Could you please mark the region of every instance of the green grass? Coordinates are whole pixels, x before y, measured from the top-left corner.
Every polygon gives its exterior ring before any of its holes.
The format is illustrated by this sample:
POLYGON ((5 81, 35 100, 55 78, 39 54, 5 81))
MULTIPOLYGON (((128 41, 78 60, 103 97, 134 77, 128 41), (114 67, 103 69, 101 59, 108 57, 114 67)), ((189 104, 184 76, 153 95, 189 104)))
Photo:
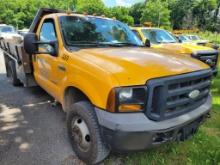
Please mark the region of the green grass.
POLYGON ((205 122, 200 128, 197 134, 194 135, 191 139, 184 142, 178 143, 175 142, 161 146, 161 147, 143 152, 132 153, 128 155, 118 156, 112 156, 103 164, 110 165, 116 164, 137 165, 220 165, 220 75, 214 80, 212 90, 213 100, 213 104, 212 117, 205 122))
POLYGON ((207 31, 203 32, 200 32, 199 35, 200 36, 204 39, 206 39, 210 41, 219 45, 220 45, 220 34, 218 33, 214 33, 207 31))

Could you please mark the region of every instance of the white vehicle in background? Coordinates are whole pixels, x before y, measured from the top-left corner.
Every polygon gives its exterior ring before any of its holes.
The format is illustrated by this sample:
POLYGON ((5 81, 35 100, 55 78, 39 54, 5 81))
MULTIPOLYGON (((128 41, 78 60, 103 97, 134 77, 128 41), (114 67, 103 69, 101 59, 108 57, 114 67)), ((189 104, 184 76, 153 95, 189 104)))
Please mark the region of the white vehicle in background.
POLYGON ((10 25, 2 24, 0 24, 0 33, 15 33, 16 31, 14 27, 10 25))
POLYGON ((203 45, 204 46, 208 43, 210 42, 207 40, 202 39, 197 35, 185 35, 185 37, 186 37, 190 40, 192 41, 190 42, 193 42, 199 45, 203 45))
POLYGON ((29 31, 29 29, 21 29, 23 30, 18 30, 18 34, 21 34, 19 35, 25 36, 29 31))
POLYGON ((18 34, 16 30, 13 26, 4 24, 0 24, 0 38, 4 38, 5 40, 10 41, 17 43, 18 43, 22 42, 23 38, 22 36, 18 34))

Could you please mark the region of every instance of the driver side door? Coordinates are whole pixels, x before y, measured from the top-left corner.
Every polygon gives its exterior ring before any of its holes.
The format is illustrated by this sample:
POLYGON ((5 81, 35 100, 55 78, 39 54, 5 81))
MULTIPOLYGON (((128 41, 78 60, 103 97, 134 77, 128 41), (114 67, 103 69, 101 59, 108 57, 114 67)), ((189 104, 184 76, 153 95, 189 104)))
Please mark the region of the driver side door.
MULTIPOLYGON (((46 52, 50 52, 55 48, 48 44, 39 44, 39 52, 45 52, 45 53, 35 55, 34 64, 34 70, 35 78, 39 85, 42 87, 49 93, 54 97, 56 98, 57 94, 56 91, 58 91, 56 86, 53 81, 53 72, 55 72, 54 68, 56 67, 57 60, 57 56, 54 56, 46 52)), ((40 29, 37 34, 38 34, 39 40, 40 42, 44 42, 57 41, 57 36, 55 27, 55 23, 53 19, 51 18, 47 19, 44 19, 40 29)))

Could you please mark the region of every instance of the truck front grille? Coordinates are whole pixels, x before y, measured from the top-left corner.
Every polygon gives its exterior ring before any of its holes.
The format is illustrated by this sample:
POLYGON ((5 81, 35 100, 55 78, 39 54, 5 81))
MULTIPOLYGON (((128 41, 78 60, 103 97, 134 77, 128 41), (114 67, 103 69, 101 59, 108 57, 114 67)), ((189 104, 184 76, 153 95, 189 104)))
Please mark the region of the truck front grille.
POLYGON ((147 84, 148 86, 149 98, 148 100, 146 113, 149 118, 153 120, 159 121, 174 117, 185 113, 197 108, 206 102, 209 95, 212 75, 212 70, 205 70, 203 71, 195 72, 176 76, 150 80, 147 84))
POLYGON ((217 65, 218 59, 218 53, 219 55, 218 51, 202 51, 200 52, 199 52, 192 54, 192 58, 193 57, 207 64, 213 69, 215 69, 217 65))

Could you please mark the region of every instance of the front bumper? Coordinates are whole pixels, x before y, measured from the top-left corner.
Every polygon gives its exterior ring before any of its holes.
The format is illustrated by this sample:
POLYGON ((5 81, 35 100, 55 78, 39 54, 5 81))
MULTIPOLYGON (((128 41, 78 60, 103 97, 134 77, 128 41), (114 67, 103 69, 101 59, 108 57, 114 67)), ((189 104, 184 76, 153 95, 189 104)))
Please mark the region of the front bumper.
POLYGON ((211 108, 211 95, 205 103, 196 109, 183 115, 170 119, 158 122, 148 119, 144 113, 136 113, 116 114, 107 112, 102 110, 96 109, 96 113, 98 118, 98 121, 102 129, 103 137, 109 146, 112 150, 122 152, 129 151, 142 150, 156 146, 169 141, 180 140, 184 140, 196 132, 199 126, 204 120, 207 116, 211 108))

